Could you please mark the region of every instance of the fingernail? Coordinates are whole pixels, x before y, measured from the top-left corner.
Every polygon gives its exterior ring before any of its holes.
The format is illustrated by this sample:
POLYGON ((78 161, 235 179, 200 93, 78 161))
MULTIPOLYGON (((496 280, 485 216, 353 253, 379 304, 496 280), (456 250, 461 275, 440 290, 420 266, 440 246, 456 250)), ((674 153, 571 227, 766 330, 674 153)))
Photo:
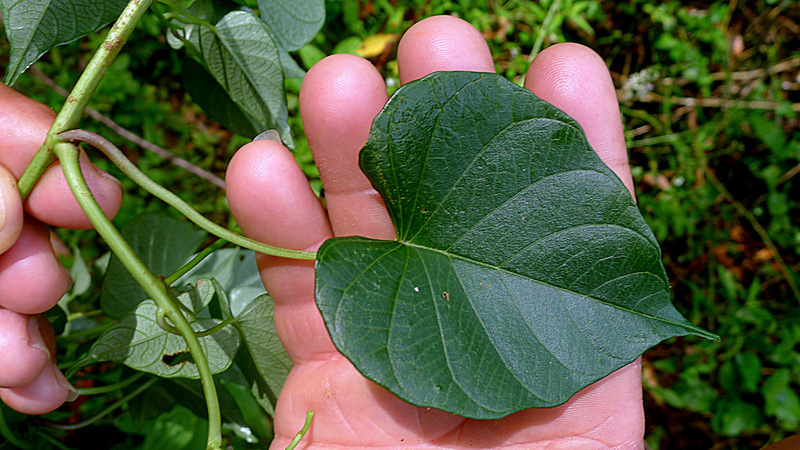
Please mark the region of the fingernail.
POLYGON ((261 133, 254 138, 253 141, 262 140, 269 140, 281 143, 283 143, 279 134, 276 130, 268 130, 261 133))
POLYGON ((55 378, 59 385, 60 385, 69 391, 69 394, 66 401, 71 402, 78 398, 79 394, 76 388, 68 381, 57 367, 56 365, 52 365, 53 369, 55 373, 55 378))
POLYGON ((51 356, 50 352, 45 344, 40 332, 38 316, 29 316, 27 330, 28 334, 27 345, 30 347, 41 351, 47 355, 47 360, 49 360, 51 356))

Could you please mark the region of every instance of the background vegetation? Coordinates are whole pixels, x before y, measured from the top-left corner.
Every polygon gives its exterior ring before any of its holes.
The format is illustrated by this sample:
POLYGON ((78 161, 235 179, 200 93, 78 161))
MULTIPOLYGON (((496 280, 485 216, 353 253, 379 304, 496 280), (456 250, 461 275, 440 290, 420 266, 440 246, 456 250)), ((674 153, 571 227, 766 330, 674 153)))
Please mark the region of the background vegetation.
MULTIPOLYGON (((800 125, 800 2, 795 0, 723 1, 633 0, 625 3, 584 0, 540 1, 342 0, 328 2, 324 30, 296 56, 303 69, 329 54, 348 51, 368 57, 386 76, 389 89, 397 87, 396 44, 399 35, 417 20, 435 14, 455 14, 473 23, 489 41, 498 72, 519 83, 534 53, 557 42, 580 42, 593 48, 607 61, 618 90, 639 204, 661 243, 677 306, 691 321, 723 337, 721 343, 687 338, 662 343, 643 356, 648 443, 654 448, 757 448, 800 430, 800 276, 800 125)), ((221 178, 233 151, 247 141, 211 121, 181 88, 182 55, 168 48, 160 22, 148 15, 111 69, 91 106, 126 129, 221 178)), ((164 389, 160 382, 143 395, 148 401, 133 401, 91 426, 50 439, 50 445, 83 448, 112 441, 125 449, 171 433, 188 449, 203 432, 202 419, 190 410, 155 400, 164 389)), ((222 189, 121 138, 96 119, 85 119, 84 126, 112 139, 155 180, 174 191, 218 223, 231 224, 222 189)), ((93 35, 52 51, 20 79, 15 88, 57 109, 64 101, 45 80, 70 89, 101 37, 93 35)), ((304 138, 296 104, 300 80, 288 79, 289 105, 297 158, 317 191, 322 189, 304 138)), ((67 264, 73 264, 68 248, 78 248, 90 267, 105 252, 91 232, 59 232, 67 264)), ((117 223, 122 225, 141 212, 164 211, 164 207, 122 177, 127 192, 117 223)), ((45 418, 56 421, 79 422, 103 409, 111 398, 78 400, 45 418)), ((30 433, 43 423, 5 411, 12 427, 22 434, 30 433)), ((77 302, 90 321, 100 289, 89 290, 77 302)), ((85 379, 120 376, 121 368, 110 365, 85 379)), ((79 353, 81 340, 62 342, 65 352, 79 353)), ((7 66, 7 40, 0 40, 0 67, 7 66)), ((247 447, 247 438, 233 432, 232 445, 247 447)))

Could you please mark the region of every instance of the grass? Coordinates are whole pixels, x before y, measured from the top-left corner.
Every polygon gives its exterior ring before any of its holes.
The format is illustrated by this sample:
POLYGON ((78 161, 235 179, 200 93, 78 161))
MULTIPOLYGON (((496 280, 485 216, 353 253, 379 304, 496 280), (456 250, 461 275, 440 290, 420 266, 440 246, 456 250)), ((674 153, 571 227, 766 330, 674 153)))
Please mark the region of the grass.
MULTIPOLYGON (((521 1, 412 1, 345 0, 328 3, 326 27, 299 55, 306 68, 322 56, 340 51, 354 51, 358 45, 380 34, 400 34, 418 19, 442 12, 457 15, 473 23, 488 40, 498 72, 519 83, 533 52, 558 42, 580 42, 596 50, 607 62, 618 90, 639 204, 662 245, 677 307, 694 323, 722 336, 721 342, 679 338, 660 345, 643 355, 648 444, 653 448, 757 448, 796 432, 800 424, 800 277, 800 125, 800 2, 787 0, 710 2, 634 0, 626 3, 585 0, 521 1)), ((148 18, 110 73, 92 105, 124 127, 221 177, 233 152, 246 141, 209 120, 180 87, 181 55, 169 50, 156 19, 148 18)), ((114 135, 89 119, 86 126, 115 140, 140 166, 218 223, 231 223, 222 191, 114 135)), ((90 36, 49 53, 36 67, 60 85, 68 88, 99 39, 90 36)), ((300 164, 319 192, 320 184, 297 115, 297 83, 289 82, 289 102, 300 164)), ((140 212, 166 209, 126 181, 126 198, 118 224, 140 212)), ((64 100, 29 73, 21 78, 17 88, 57 109, 64 100)), ((146 438, 133 438, 134 420, 123 415, 96 427, 127 446, 146 438)), ((390 81, 396 83, 396 40, 370 52, 370 58, 390 81)), ((67 244, 79 247, 89 262, 105 253, 89 232, 62 234, 67 244)), ((145 423, 162 413, 154 409, 133 417, 145 423)), ((188 411, 173 410, 163 426, 188 411)), ((6 66, 7 48, 0 48, 0 66, 6 66)), ((10 414, 10 424, 19 426, 25 419, 10 414)))

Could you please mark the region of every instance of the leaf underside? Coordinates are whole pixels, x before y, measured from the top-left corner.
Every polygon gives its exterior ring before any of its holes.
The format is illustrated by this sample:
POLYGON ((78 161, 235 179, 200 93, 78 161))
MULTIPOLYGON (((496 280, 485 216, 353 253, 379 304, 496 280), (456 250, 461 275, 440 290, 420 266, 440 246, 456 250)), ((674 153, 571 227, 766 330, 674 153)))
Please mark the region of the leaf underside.
POLYGON ((494 74, 452 72, 434 74, 400 88, 374 122, 368 142, 360 154, 361 167, 385 201, 397 232, 397 241, 380 241, 357 237, 333 238, 321 246, 316 263, 317 303, 336 346, 365 375, 415 406, 433 407, 471 418, 494 419, 531 407, 551 407, 564 403, 577 391, 635 360, 648 348, 669 337, 691 334, 715 337, 686 321, 669 302, 669 287, 658 244, 623 184, 591 149, 580 126, 569 116, 523 89, 494 74))
POLYGON ((32 64, 48 51, 58 45, 65 44, 97 30, 117 17, 127 4, 127 0, 0 0, 0 9, 10 44, 10 56, 4 82, 9 85, 13 85, 19 76, 32 64))

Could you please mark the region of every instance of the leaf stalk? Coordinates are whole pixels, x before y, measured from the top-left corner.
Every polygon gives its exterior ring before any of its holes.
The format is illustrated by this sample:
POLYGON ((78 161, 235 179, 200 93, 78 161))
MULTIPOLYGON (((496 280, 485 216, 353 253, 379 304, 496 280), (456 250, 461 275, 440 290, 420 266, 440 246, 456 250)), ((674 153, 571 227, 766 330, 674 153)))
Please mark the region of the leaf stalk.
POLYGON ((207 219, 176 195, 152 180, 125 156, 113 143, 101 136, 85 130, 76 129, 63 132, 58 136, 62 141, 73 142, 81 142, 91 145, 103 153, 124 173, 140 186, 153 195, 176 209, 188 219, 203 229, 218 237, 245 248, 269 255, 293 259, 312 260, 316 258, 316 252, 286 249, 265 244, 248 238, 233 232, 207 219))

